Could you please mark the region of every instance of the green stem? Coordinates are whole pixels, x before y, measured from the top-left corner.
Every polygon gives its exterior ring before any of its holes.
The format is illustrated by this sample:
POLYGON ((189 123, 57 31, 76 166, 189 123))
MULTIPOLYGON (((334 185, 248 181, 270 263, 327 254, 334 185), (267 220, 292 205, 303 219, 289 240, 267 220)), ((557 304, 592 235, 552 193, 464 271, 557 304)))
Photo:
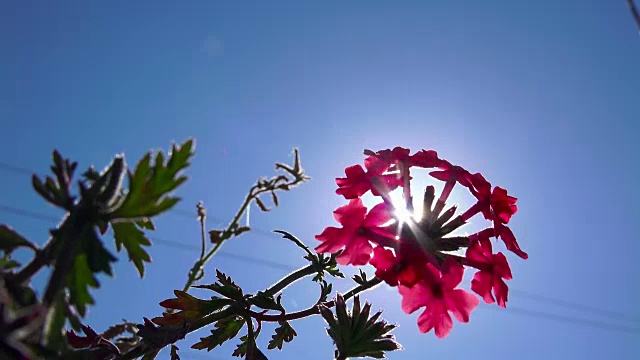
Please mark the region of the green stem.
MULTIPOLYGON (((238 310, 260 321, 276 322, 296 320, 311 316, 320 313, 317 304, 304 310, 290 313, 273 315, 274 314, 265 314, 259 313, 249 310, 238 310)), ((363 285, 359 285, 346 293, 345 293, 343 297, 345 301, 361 292, 371 289, 383 282, 383 280, 376 278, 374 278, 363 285)), ((322 304, 329 308, 335 306, 335 301, 331 300, 322 304)))
MULTIPOLYGON (((190 287, 194 284, 198 275, 204 266, 219 250, 224 242, 225 242, 233 236, 229 236, 227 239, 223 239, 214 245, 215 246, 204 255, 204 250, 199 258, 189 272, 188 279, 183 289, 184 292, 188 291, 190 287)), ((245 198, 243 203, 239 210, 223 233, 230 233, 232 229, 234 229, 250 204, 254 197, 260 193, 253 194, 254 188, 252 188, 245 198)))
POLYGON ((283 290, 290 285, 296 281, 301 279, 307 276, 314 274, 318 271, 314 265, 309 265, 293 272, 286 276, 263 292, 268 296, 272 296, 283 290))

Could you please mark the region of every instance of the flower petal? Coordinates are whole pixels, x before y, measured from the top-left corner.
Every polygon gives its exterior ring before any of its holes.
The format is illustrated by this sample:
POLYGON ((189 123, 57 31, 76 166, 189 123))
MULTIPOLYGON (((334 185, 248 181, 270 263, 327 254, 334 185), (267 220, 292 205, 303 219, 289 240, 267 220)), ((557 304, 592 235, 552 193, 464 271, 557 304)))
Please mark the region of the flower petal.
POLYGON ((506 303, 508 300, 508 287, 504 281, 500 278, 496 277, 493 284, 493 288, 499 306, 505 308, 506 308, 506 303))
POLYGON ((492 256, 494 267, 494 273, 498 276, 504 279, 508 280, 512 280, 512 274, 507 260, 505 255, 501 252, 500 252, 492 256))
POLYGON ((364 219, 361 226, 372 227, 378 227, 390 221, 392 217, 389 213, 386 208, 386 203, 380 203, 373 207, 369 212, 364 219))
POLYGON ((423 149, 410 157, 408 162, 409 166, 415 166, 425 168, 431 168, 436 167, 442 162, 438 157, 437 152, 433 150, 425 150, 423 149))
POLYGON ((402 297, 401 308, 405 313, 410 314, 421 308, 419 307, 428 306, 433 296, 431 289, 428 283, 423 281, 417 283, 411 288, 400 284, 398 287, 399 292, 402 297))
POLYGON ((426 308, 424 312, 417 319, 418 326, 421 332, 425 333, 435 328, 435 333, 438 338, 444 338, 449 334, 453 326, 453 322, 451 317, 441 306, 437 306, 434 308, 426 308))
POLYGON ((323 243, 319 245, 314 250, 319 253, 335 253, 347 244, 348 238, 353 235, 348 233, 343 229, 332 227, 327 227, 321 234, 314 236, 318 240, 323 241, 323 243))
POLYGON ((444 262, 441 280, 443 284, 443 288, 448 289, 454 289, 462 280, 464 273, 464 267, 458 263, 450 257, 447 257, 444 262))
POLYGON ((471 282, 471 290, 482 297, 484 301, 488 304, 494 304, 495 300, 491 292, 494 278, 493 274, 486 272, 482 271, 478 271, 474 276, 471 282))
POLYGON ((514 235, 510 229, 510 228, 506 226, 502 226, 502 229, 500 233, 500 237, 504 242, 508 250, 512 251, 514 253, 520 257, 524 259, 528 259, 528 254, 521 250, 516 240, 514 235))
POLYGON ((459 322, 467 323, 470 317, 470 313, 478 306, 479 300, 472 294, 464 290, 460 289, 456 289, 446 294, 447 303, 447 307, 452 313, 456 318, 459 322))
POLYGON ((342 253, 336 258, 336 262, 341 265, 347 265, 351 264, 356 266, 365 265, 369 262, 373 249, 372 245, 370 243, 366 238, 359 236, 354 236, 346 245, 342 253))
POLYGON ((362 222, 365 218, 367 211, 367 209, 360 198, 355 198, 357 199, 350 200, 349 203, 338 208, 333 212, 334 218, 341 224, 345 227, 359 227, 362 222))

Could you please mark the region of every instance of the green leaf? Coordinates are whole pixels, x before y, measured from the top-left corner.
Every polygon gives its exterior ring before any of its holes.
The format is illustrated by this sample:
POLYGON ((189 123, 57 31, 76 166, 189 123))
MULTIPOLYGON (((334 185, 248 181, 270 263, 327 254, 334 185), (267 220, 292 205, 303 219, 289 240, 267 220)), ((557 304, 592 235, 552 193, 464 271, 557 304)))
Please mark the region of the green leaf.
POLYGON ((144 232, 137 227, 137 223, 129 222, 118 222, 112 224, 117 252, 120 252, 123 245, 127 252, 130 260, 132 261, 137 269, 141 279, 144 275, 144 262, 151 263, 151 257, 142 246, 150 246, 151 244, 150 240, 145 236, 144 232))
POLYGON ((172 326, 179 325, 187 321, 192 321, 200 318, 233 303, 231 300, 214 297, 210 300, 205 300, 197 298, 183 291, 177 290, 173 290, 176 297, 162 301, 160 305, 165 308, 175 310, 181 310, 178 312, 165 312, 162 317, 153 318, 153 323, 163 326, 172 326))
POLYGON ((60 292, 48 312, 44 326, 44 333, 46 336, 45 341, 45 345, 50 348, 59 351, 64 350, 66 342, 64 335, 63 329, 66 322, 66 307, 65 294, 60 292))
POLYGON ((73 267, 67 276, 67 282, 70 294, 70 302, 77 308, 80 315, 84 317, 86 313, 87 306, 95 303, 89 292, 89 287, 99 288, 99 283, 91 270, 87 261, 87 254, 79 254, 74 260, 73 267))
POLYGON ((187 176, 179 176, 180 172, 190 165, 189 160, 193 156, 194 140, 190 139, 180 146, 174 144, 165 165, 164 157, 161 152, 157 153, 152 165, 152 152, 147 153, 137 165, 134 171, 129 173, 129 189, 122 204, 112 215, 113 219, 124 218, 129 219, 155 216, 173 207, 180 199, 176 197, 172 197, 167 194, 174 190, 187 180, 187 176))
POLYGON ((21 264, 14 260, 10 258, 8 254, 5 254, 4 256, 0 258, 0 271, 3 270, 8 270, 16 268, 21 266, 21 264))
POLYGON ((170 357, 171 355, 171 360, 180 360, 180 357, 178 353, 179 348, 174 344, 171 345, 171 350, 170 357))
POLYGON ((227 341, 236 337, 238 333, 245 325, 245 321, 241 318, 236 316, 232 316, 218 321, 215 324, 215 329, 211 330, 212 335, 201 338, 199 342, 191 346, 191 348, 200 350, 205 349, 209 351, 227 341))
POLYGON ((359 271, 359 274, 354 275, 352 278, 358 285, 360 285, 364 286, 368 282, 367 275, 361 268, 359 271))
POLYGON ((114 339, 116 337, 124 333, 126 329, 131 324, 127 323, 121 323, 123 324, 118 324, 110 326, 107 330, 105 330, 101 336, 108 340, 114 339))
POLYGON ((322 280, 320 283, 321 294, 319 299, 317 303, 322 303, 326 301, 328 296, 332 291, 332 284, 329 283, 328 284, 326 280, 322 280))
POLYGON ((232 355, 236 357, 244 357, 248 360, 268 360, 266 356, 259 350, 255 342, 255 340, 246 335, 240 338, 241 342, 236 348, 232 355))
POLYGON ((272 337, 268 344, 268 349, 270 350, 276 348, 281 350, 284 342, 291 342, 295 336, 297 336, 296 331, 292 328, 288 322, 279 322, 279 327, 275 329, 275 333, 272 337))
POLYGON ((236 346, 236 348, 232 354, 232 356, 236 357, 240 357, 244 356, 247 352, 248 344, 248 337, 249 336, 245 335, 241 337, 240 338, 241 343, 236 346))
POLYGON ((241 302, 246 303, 242 289, 236 284, 227 276, 223 273, 216 269, 216 275, 218 279, 218 282, 208 285, 192 286, 196 288, 201 288, 208 289, 214 291, 227 298, 241 302))
POLYGON ((112 255, 109 251, 105 249, 101 240, 93 228, 91 230, 84 232, 82 238, 75 240, 81 242, 80 254, 81 253, 87 254, 87 263, 91 272, 103 272, 112 277, 112 272, 111 263, 117 261, 116 257, 112 255))
POLYGON ((377 358, 385 358, 386 352, 402 349, 401 345, 395 341, 395 337, 388 333, 398 326, 388 324, 383 320, 378 321, 381 311, 369 317, 371 305, 367 302, 362 308, 358 296, 355 297, 352 311, 348 310, 342 296, 338 294, 335 301, 336 305, 335 316, 325 305, 319 305, 321 315, 330 327, 326 331, 333 340, 337 350, 337 357, 348 358, 370 357, 377 358))
POLYGON ((31 242, 11 228, 10 226, 2 224, 4 225, 0 225, 0 249, 4 251, 8 254, 14 250, 19 247, 27 247, 33 250, 36 250, 36 246, 31 242))
POLYGON ((280 302, 280 296, 277 301, 272 295, 268 295, 261 291, 259 291, 248 300, 249 303, 263 309, 276 310, 283 312, 286 311, 280 302))

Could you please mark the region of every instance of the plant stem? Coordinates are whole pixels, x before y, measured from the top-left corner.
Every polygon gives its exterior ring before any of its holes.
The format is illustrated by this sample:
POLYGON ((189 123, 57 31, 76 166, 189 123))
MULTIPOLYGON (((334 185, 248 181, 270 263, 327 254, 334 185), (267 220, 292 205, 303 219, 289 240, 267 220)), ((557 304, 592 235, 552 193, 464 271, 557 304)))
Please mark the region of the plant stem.
POLYGON ((309 265, 293 272, 286 276, 276 283, 264 291, 265 295, 272 296, 281 291, 296 281, 302 279, 303 277, 315 274, 317 270, 314 265, 309 265))
MULTIPOLYGON (((66 276, 73 265, 83 233, 92 230, 93 223, 85 219, 81 216, 77 216, 72 212, 58 232, 64 236, 57 240, 62 242, 61 248, 59 254, 55 259, 53 266, 53 270, 46 287, 42 300, 45 305, 52 304, 59 291, 64 288, 66 276)), ((82 213, 81 209, 78 213, 82 213)))
MULTIPOLYGON (((230 239, 233 236, 229 236, 227 239, 223 239, 214 245, 215 246, 204 255, 204 245, 202 248, 202 252, 200 258, 196 262, 191 270, 187 281, 183 288, 184 293, 189 290, 189 289, 194 283, 201 270, 211 257, 215 255, 219 250, 224 242, 230 239)), ((228 226, 223 233, 228 233, 237 226, 238 222, 250 204, 256 194, 253 194, 255 188, 252 188, 245 198, 240 208, 228 226)), ((204 242, 204 225, 202 227, 203 240, 204 242)))
MULTIPOLYGON (((276 315, 259 313, 249 310, 245 310, 248 315, 260 321, 277 322, 295 320, 300 319, 320 313, 318 306, 315 305, 304 310, 286 314, 280 314, 276 315)), ((343 297, 345 301, 361 292, 371 289, 383 282, 380 278, 375 278, 370 280, 364 285, 359 285, 346 293, 345 293, 343 297)), ((322 304, 329 308, 335 306, 335 301, 331 300, 322 304)))

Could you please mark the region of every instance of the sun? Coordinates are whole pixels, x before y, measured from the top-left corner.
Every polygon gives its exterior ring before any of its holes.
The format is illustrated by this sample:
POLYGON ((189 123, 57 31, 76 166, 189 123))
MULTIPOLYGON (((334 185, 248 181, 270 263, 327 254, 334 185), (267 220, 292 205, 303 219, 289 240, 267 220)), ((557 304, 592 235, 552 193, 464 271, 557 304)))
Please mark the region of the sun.
MULTIPOLYGON (((414 197, 414 212, 408 210, 402 195, 402 188, 399 188, 389 193, 390 198, 395 210, 394 214, 397 220, 402 223, 407 222, 411 219, 415 221, 420 219, 422 212, 422 201, 417 201, 414 197)), ((365 206, 370 209, 381 202, 382 202, 382 198, 368 194, 362 197, 365 206)))

